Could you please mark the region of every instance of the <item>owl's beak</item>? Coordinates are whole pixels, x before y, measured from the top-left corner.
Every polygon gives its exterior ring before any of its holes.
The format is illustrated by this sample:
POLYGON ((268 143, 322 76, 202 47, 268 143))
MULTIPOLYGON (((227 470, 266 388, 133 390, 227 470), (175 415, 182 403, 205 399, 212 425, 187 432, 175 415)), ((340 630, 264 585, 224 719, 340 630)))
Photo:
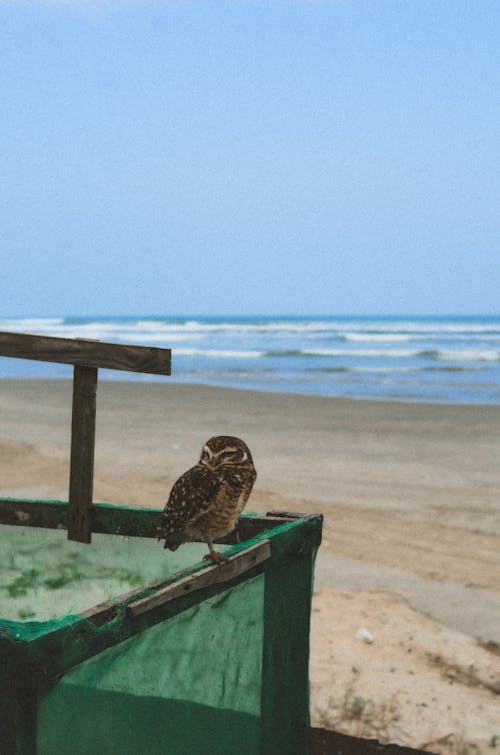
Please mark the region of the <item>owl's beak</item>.
POLYGON ((201 463, 209 469, 212 470, 215 468, 214 460, 213 458, 209 458, 209 459, 204 458, 201 463))

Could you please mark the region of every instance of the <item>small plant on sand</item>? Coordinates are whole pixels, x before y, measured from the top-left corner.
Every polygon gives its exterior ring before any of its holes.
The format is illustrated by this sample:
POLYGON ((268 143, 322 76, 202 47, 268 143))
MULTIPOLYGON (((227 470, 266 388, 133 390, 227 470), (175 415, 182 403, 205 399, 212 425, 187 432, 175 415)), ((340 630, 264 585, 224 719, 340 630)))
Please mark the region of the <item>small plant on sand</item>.
POLYGON ((47 578, 43 581, 43 585, 50 590, 56 590, 81 580, 83 576, 79 571, 77 567, 74 563, 70 562, 61 565, 59 573, 57 575, 47 578))
POLYGON ((389 743, 397 737, 405 736, 399 725, 400 716, 398 712, 397 695, 392 695, 386 702, 378 703, 354 693, 353 687, 349 685, 340 701, 330 698, 327 709, 319 711, 320 721, 324 727, 355 736, 367 738, 376 738, 382 743, 389 743))
POLYGON ((38 581, 39 573, 36 569, 29 569, 24 571, 13 580, 10 584, 6 585, 7 591, 11 597, 19 597, 27 594, 28 590, 36 586, 38 581))
POLYGON ((428 741, 422 744, 420 748, 427 750, 438 755, 479 755, 480 750, 476 744, 466 741, 463 735, 458 735, 454 733, 453 733, 434 739, 428 741))
POLYGON ((61 562, 49 573, 42 573, 36 569, 26 569, 13 578, 11 582, 0 586, 7 590, 10 597, 15 598, 26 596, 30 591, 42 589, 54 591, 85 581, 92 581, 114 579, 132 586, 140 585, 144 580, 143 575, 137 571, 119 567, 115 568, 104 565, 85 572, 81 571, 77 561, 73 560, 66 560, 61 562))
POLYGON ((37 615, 36 614, 32 609, 28 607, 29 608, 21 609, 18 611, 18 615, 19 619, 23 620, 23 621, 27 619, 33 618, 37 615))

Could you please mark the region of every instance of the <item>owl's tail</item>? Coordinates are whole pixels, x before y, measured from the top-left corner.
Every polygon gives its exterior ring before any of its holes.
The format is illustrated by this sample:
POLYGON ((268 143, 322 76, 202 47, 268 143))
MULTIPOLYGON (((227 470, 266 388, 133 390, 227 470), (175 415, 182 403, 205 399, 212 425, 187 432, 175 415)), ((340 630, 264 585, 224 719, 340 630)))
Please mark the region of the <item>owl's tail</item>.
POLYGON ((166 536, 159 534, 158 540, 165 540, 163 548, 175 551, 184 541, 181 535, 177 533, 178 534, 170 534, 166 536))
POLYGON ((165 538, 165 542, 163 547, 169 549, 169 551, 176 551, 178 547, 182 544, 183 540, 180 536, 176 537, 174 534, 169 537, 165 538))

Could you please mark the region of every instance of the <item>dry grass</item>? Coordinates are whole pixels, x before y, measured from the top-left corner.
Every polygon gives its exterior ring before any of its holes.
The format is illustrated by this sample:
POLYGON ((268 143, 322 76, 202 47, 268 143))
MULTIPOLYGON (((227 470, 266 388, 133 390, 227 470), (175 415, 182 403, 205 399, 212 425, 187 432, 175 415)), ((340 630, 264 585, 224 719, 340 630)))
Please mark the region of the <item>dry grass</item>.
MULTIPOLYGON (((330 699, 327 707, 317 711, 320 725, 327 729, 352 736, 369 739, 376 739, 382 744, 386 744, 405 741, 406 733, 400 725, 401 716, 398 711, 398 694, 394 694, 383 703, 378 703, 360 696, 350 685, 340 700, 330 699)), ((420 743, 418 748, 438 755, 480 755, 485 751, 476 744, 467 740, 463 734, 451 733, 420 743)), ((500 736, 493 735, 489 741, 488 748, 493 755, 496 751, 500 754, 500 736)), ((472 686, 478 682, 472 681, 472 686)))
POLYGON ((481 752, 478 746, 465 740, 463 736, 452 733, 423 743, 420 747, 438 755, 477 755, 481 752))
POLYGON ((400 716, 398 712, 397 695, 393 694, 387 701, 379 704, 354 693, 353 686, 349 686, 339 702, 330 697, 327 709, 318 711, 321 725, 329 729, 354 736, 365 738, 374 738, 385 744, 396 740, 405 734, 399 725, 400 716))

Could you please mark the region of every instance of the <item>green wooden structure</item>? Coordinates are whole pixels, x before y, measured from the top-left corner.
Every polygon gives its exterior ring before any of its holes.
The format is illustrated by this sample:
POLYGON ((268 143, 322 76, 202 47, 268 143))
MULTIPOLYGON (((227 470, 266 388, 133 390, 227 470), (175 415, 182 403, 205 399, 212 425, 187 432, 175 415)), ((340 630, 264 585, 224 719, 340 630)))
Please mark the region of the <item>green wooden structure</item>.
MULTIPOLYGON (((212 755, 305 754, 309 749, 309 699, 308 676, 310 612, 315 554, 321 541, 322 517, 271 512, 263 516, 248 514, 241 516, 233 533, 222 541, 229 561, 218 567, 200 560, 206 548, 196 543, 183 546, 175 557, 165 552, 154 540, 160 510, 95 503, 91 500, 96 371, 82 392, 78 369, 97 371, 107 347, 93 342, 48 343, 67 340, 0 334, 0 355, 50 359, 56 356, 76 365, 72 439, 72 478, 69 502, 0 498, 0 548, 3 554, 3 574, 11 575, 1 583, 0 624, 0 752, 9 755, 87 755, 92 752, 117 755, 191 755, 206 752, 212 755), (128 589, 116 592, 95 604, 93 589, 104 573, 126 579, 128 589), (33 616, 10 610, 16 600, 32 600, 33 616), (50 616, 38 615, 37 600, 50 608, 50 616), (87 349, 84 363, 78 362, 83 349, 87 349)), ((124 369, 137 364, 140 347, 123 347, 133 358, 124 369)), ((123 353, 114 351, 115 364, 123 364, 123 353)), ((148 355, 161 360, 166 354, 148 355)))

